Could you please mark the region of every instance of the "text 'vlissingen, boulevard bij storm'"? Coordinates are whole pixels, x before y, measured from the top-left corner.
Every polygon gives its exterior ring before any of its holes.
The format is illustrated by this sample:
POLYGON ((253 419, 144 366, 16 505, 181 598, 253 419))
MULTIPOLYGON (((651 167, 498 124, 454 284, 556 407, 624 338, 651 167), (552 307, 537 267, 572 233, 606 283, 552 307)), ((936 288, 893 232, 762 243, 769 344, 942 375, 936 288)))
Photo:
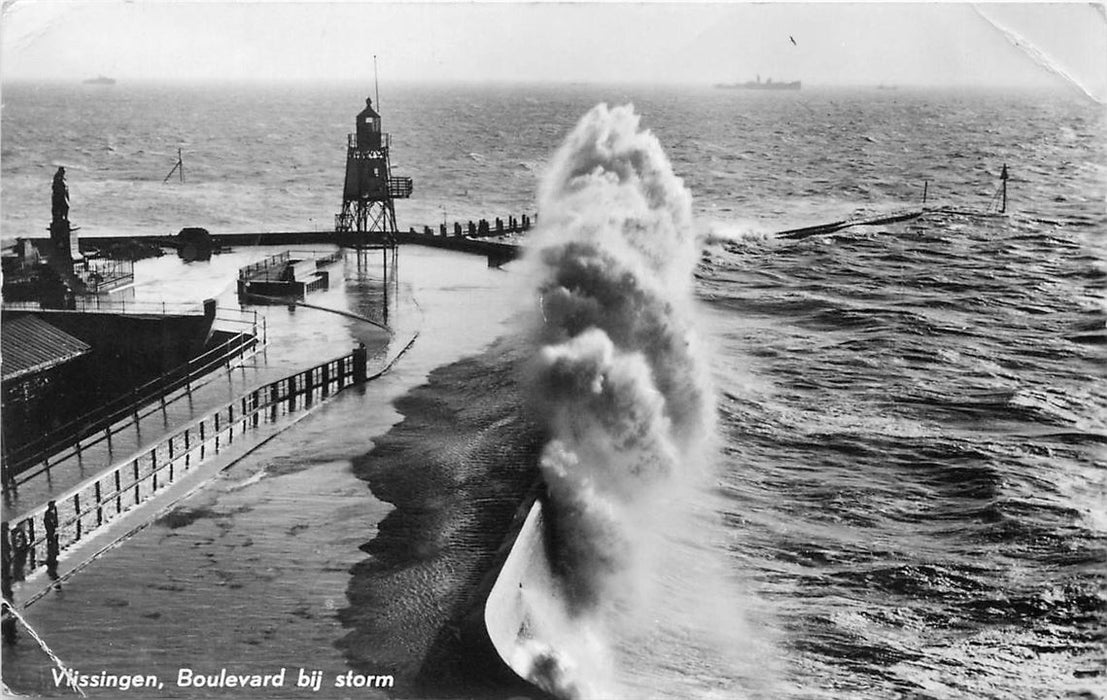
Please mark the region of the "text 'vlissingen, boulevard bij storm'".
MULTIPOLYGON (((323 687, 324 671, 304 668, 296 669, 295 676, 287 669, 282 667, 279 671, 267 674, 246 674, 230 672, 224 668, 215 673, 200 673, 188 668, 178 669, 175 681, 176 687, 206 688, 299 688, 316 692, 323 687)), ((89 674, 70 669, 52 669, 55 687, 66 686, 72 688, 117 688, 122 691, 137 689, 164 689, 165 683, 155 674, 113 674, 103 670, 96 674, 89 674)), ((359 674, 351 671, 330 678, 330 685, 337 688, 390 688, 394 686, 394 677, 390 675, 359 674)))

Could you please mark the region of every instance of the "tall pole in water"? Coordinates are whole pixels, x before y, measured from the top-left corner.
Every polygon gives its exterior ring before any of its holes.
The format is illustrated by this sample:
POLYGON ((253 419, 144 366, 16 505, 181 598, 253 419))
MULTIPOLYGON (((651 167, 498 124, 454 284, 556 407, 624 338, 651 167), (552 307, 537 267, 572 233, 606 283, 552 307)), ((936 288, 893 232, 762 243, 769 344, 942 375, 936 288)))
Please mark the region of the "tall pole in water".
POLYGON ((1007 189, 1008 171, 1006 163, 1004 163, 1001 172, 1002 196, 1002 202, 1001 213, 1005 213, 1007 201, 1007 189))

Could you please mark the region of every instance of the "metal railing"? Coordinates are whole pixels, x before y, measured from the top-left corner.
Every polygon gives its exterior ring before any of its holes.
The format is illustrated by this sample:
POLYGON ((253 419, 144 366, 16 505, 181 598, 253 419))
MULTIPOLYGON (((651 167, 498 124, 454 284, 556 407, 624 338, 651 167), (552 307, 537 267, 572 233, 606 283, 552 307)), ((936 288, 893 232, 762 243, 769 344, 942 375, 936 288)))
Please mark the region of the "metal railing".
POLYGON ((392 176, 388 178, 388 186, 389 196, 393 198, 410 198, 413 192, 413 181, 411 177, 399 176, 392 176))
POLYGON ((213 325, 220 324, 246 328, 256 336, 260 327, 261 334, 260 338, 262 345, 267 344, 267 322, 264 316, 259 317, 258 311, 251 309, 228 307, 217 307, 213 325))
POLYGON ((232 359, 245 359, 247 352, 259 345, 256 325, 251 333, 239 332, 223 343, 158 377, 46 434, 3 455, 4 490, 23 483, 50 468, 52 462, 56 464, 106 440, 110 449, 112 435, 128 429, 144 417, 163 408, 207 382, 197 381, 222 365, 229 370, 232 359), (184 389, 175 399, 167 399, 172 393, 184 389))
POLYGON ((211 456, 219 454, 248 432, 299 410, 305 410, 350 386, 381 376, 414 342, 414 338, 383 370, 367 378, 367 350, 362 346, 348 354, 257 388, 168 436, 155 445, 141 450, 23 515, 13 523, 4 522, 3 559, 4 574, 17 581, 38 567, 55 564, 59 552, 79 542, 110 521, 150 498, 211 456), (46 526, 51 520, 54 524, 49 535, 46 526))
POLYGON ((322 267, 336 262, 340 260, 344 257, 345 252, 342 248, 338 250, 319 254, 315 251, 311 251, 317 267, 322 267))
POLYGON ((239 269, 238 280, 248 280, 260 273, 267 271, 274 267, 283 266, 288 263, 291 258, 289 251, 285 251, 265 258, 260 261, 247 265, 239 269))
MULTIPOLYGON (((391 138, 390 133, 384 132, 378 132, 379 140, 379 146, 374 148, 372 144, 365 144, 371 150, 389 149, 391 145, 391 138)), ((348 149, 358 149, 357 133, 348 133, 348 149)))
POLYGON ((150 302, 120 299, 104 299, 98 296, 75 296, 72 307, 63 309, 44 307, 38 302, 33 301, 13 302, 3 302, 2 309, 7 310, 40 311, 44 312, 59 311, 79 311, 89 313, 138 314, 181 315, 197 315, 203 313, 203 305, 195 302, 150 302))
POLYGON ((329 278, 325 272, 321 272, 317 277, 309 281, 304 282, 303 292, 306 294, 323 289, 329 288, 329 278))
POLYGON ((268 257, 239 269, 238 279, 242 281, 248 281, 263 275, 268 279, 270 271, 276 268, 282 268, 291 262, 303 260, 313 260, 317 268, 339 261, 344 255, 342 248, 334 251, 306 250, 289 250, 268 257))
POLYGON ((73 265, 73 273, 90 289, 95 292, 111 290, 132 282, 134 278, 134 263, 130 260, 109 259, 87 259, 73 265))

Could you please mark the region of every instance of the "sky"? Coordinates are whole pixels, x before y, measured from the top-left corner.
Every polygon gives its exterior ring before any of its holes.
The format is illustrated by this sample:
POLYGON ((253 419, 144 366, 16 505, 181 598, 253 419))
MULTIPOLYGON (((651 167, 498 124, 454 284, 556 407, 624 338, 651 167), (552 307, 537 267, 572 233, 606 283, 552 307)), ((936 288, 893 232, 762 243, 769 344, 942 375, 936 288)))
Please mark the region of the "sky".
POLYGON ((0 28, 0 80, 78 80, 102 74, 121 80, 366 80, 377 55, 381 77, 396 81, 557 82, 704 84, 755 79, 802 80, 805 85, 982 85, 1015 86, 1068 85, 1101 101, 1107 98, 1107 13, 1102 4, 1072 3, 774 3, 678 3, 542 2, 429 3, 336 2, 113 0, 4 0, 0 28))

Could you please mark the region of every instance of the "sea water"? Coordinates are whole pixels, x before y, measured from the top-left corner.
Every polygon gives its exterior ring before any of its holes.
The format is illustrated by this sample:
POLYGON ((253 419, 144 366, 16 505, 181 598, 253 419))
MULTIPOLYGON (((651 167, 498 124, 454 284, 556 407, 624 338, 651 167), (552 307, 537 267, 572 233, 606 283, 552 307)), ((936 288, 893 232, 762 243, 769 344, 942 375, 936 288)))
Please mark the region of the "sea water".
MULTIPOLYGON (((632 104, 685 188, 697 252, 686 322, 701 342, 713 419, 706 480, 688 493, 679 531, 665 533, 675 566, 631 579, 670 593, 666 602, 631 612, 603 630, 615 696, 890 697, 1059 697, 1102 690, 1104 426, 1104 117, 1101 107, 1065 92, 807 90, 792 94, 667 88, 519 86, 507 87, 398 87, 381 95, 384 130, 393 133, 393 173, 415 177, 415 197, 397 205, 401 228, 533 212, 558 148, 583 115, 599 103, 632 104), (925 181, 928 204, 951 207, 915 220, 793 242, 775 240, 770 232, 920 204, 925 181), (1010 170, 1007 214, 981 217, 995 195, 1004 162, 1010 170)), ((292 651, 278 658, 284 621, 267 611, 265 570, 251 564, 233 575, 256 577, 254 596, 223 593, 264 623, 233 635, 224 616, 193 617, 193 634, 170 633, 143 607, 140 625, 119 624, 109 648, 88 645, 87 606, 37 616, 74 666, 91 670, 138 649, 167 666, 226 655, 293 663, 311 657, 322 667, 393 670, 409 690, 436 672, 433 639, 473 576, 467 553, 491 546, 481 514, 505 511, 526 476, 499 472, 498 464, 538 463, 549 436, 537 433, 516 370, 530 361, 534 304, 500 308, 481 338, 455 313, 419 341, 437 349, 394 395, 403 422, 382 438, 393 419, 336 401, 323 420, 342 429, 315 431, 280 442, 280 466, 304 481, 273 493, 307 492, 322 505, 341 490, 344 515, 309 545, 296 544, 291 530, 269 557, 321 550, 333 562, 323 578, 287 572, 290 590, 312 589, 292 651), (385 512, 376 493, 421 509, 366 558, 385 512), (313 455, 327 455, 363 477, 312 492, 313 455), (395 493, 398 469, 418 464, 435 478, 395 493)), ((257 87, 4 85, 2 236, 39 236, 48 222, 49 181, 58 164, 67 167, 73 223, 90 234, 170 234, 193 224, 217 232, 326 229, 338 205, 346 135, 365 96, 358 86, 257 87), (184 151, 185 181, 163 182, 179 147, 184 151)), ((262 494, 238 504, 232 497, 186 539, 215 562, 242 560, 247 539, 219 538, 229 527, 284 528, 280 507, 264 518, 262 494)), ((95 581, 94 569, 69 584, 110 610, 97 619, 125 621, 126 586, 95 581)), ((502 276, 475 285, 496 300, 526 287, 525 266, 513 262, 502 276)), ((421 305, 469 304, 473 284, 428 284, 421 305)), ((436 693, 497 694, 451 668, 436 693)), ((173 590, 157 604, 190 610, 217 581, 207 576, 193 601, 173 590)))

